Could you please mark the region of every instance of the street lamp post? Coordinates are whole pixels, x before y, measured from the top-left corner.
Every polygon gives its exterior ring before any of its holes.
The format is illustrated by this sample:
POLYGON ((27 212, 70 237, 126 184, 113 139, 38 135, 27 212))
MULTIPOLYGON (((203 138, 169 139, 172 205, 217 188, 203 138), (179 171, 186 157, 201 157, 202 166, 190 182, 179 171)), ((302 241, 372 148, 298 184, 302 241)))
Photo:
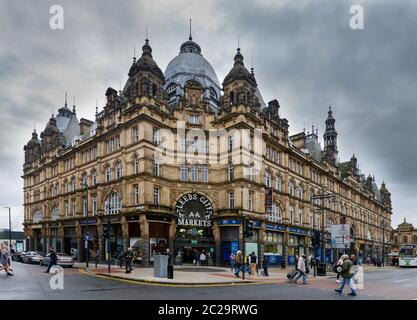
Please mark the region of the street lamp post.
POLYGON ((325 263, 325 241, 324 228, 325 212, 324 199, 332 199, 332 201, 335 201, 335 194, 331 193, 324 194, 322 190, 319 195, 315 196, 313 195, 311 198, 312 201, 316 199, 320 199, 321 200, 320 209, 322 218, 321 221, 321 263, 325 263))
POLYGON ((386 266, 385 265, 385 222, 383 219, 382 224, 382 267, 386 266))
POLYGON ((245 271, 246 267, 245 262, 245 240, 246 226, 246 222, 243 211, 243 185, 241 188, 241 204, 242 222, 242 245, 243 245, 242 252, 243 257, 242 258, 243 265, 242 272, 242 280, 246 279, 245 278, 245 271))
POLYGON ((108 273, 111 273, 111 269, 110 252, 110 217, 111 209, 112 209, 110 205, 111 202, 110 201, 107 205, 108 210, 107 215, 107 232, 106 236, 107 240, 107 251, 108 269, 108 273))
POLYGON ((9 247, 11 251, 12 248, 12 237, 11 220, 11 207, 6 207, 4 208, 8 209, 9 213, 9 247))
POLYGON ((85 201, 86 201, 85 205, 86 217, 87 217, 86 224, 86 230, 87 228, 85 239, 84 237, 85 242, 86 258, 86 268, 90 267, 89 266, 89 236, 88 213, 88 186, 87 181, 84 181, 81 183, 85 193, 85 201))

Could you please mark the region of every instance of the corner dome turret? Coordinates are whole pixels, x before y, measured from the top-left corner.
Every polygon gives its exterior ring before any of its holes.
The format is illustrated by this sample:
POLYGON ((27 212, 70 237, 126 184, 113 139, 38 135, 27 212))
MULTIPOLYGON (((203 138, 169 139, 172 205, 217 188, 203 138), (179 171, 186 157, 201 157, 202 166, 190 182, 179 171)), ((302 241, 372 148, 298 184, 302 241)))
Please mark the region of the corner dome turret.
POLYGON ((179 54, 169 62, 164 73, 165 77, 165 89, 168 93, 170 106, 175 106, 185 94, 184 88, 187 82, 191 80, 198 82, 203 89, 203 96, 206 101, 208 101, 212 109, 216 111, 218 110, 218 103, 221 93, 221 88, 218 78, 214 69, 208 61, 201 55, 201 48, 197 43, 193 41, 190 34, 189 40, 181 44, 179 54))

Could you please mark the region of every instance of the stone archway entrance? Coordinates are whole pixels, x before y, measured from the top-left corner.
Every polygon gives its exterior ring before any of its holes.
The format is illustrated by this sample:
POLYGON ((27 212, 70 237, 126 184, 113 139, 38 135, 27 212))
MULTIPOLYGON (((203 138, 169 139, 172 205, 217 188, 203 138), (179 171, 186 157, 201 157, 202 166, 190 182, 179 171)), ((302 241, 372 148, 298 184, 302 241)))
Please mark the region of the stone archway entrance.
POLYGON ((196 193, 189 193, 180 197, 177 202, 175 207, 176 213, 176 229, 174 241, 174 254, 175 256, 174 263, 178 265, 185 264, 208 265, 214 265, 215 253, 215 242, 212 229, 213 207, 212 203, 206 196, 196 193), (203 253, 207 259, 200 261, 201 253, 203 253))

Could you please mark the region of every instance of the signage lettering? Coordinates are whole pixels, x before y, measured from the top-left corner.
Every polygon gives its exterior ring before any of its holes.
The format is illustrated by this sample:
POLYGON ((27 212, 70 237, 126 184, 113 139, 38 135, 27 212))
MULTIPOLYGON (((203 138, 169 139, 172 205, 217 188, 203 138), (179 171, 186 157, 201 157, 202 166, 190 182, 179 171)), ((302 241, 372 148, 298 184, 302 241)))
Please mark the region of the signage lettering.
POLYGON ((204 196, 200 195, 196 193, 190 193, 183 196, 178 200, 176 205, 177 221, 177 225, 189 226, 204 227, 211 227, 211 220, 213 213, 213 207, 210 201, 204 196))

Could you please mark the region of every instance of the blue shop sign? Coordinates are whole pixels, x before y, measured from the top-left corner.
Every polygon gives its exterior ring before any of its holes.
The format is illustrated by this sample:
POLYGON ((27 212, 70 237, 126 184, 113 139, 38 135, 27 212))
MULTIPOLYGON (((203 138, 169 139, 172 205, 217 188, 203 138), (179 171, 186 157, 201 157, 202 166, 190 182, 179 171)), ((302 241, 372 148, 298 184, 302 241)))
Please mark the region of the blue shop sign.
POLYGON ((281 231, 285 231, 285 226, 281 225, 266 224, 266 229, 269 229, 281 231))
POLYGON ((302 229, 290 227, 288 229, 289 232, 294 233, 306 235, 307 233, 307 231, 302 229))
POLYGON ((83 225, 91 225, 96 223, 96 220, 83 220, 85 221, 80 221, 80 224, 83 225))
POLYGON ((261 222, 256 220, 253 220, 253 227, 260 228, 261 226, 261 222))
POLYGON ((219 220, 218 223, 220 225, 240 225, 240 220, 219 220))

